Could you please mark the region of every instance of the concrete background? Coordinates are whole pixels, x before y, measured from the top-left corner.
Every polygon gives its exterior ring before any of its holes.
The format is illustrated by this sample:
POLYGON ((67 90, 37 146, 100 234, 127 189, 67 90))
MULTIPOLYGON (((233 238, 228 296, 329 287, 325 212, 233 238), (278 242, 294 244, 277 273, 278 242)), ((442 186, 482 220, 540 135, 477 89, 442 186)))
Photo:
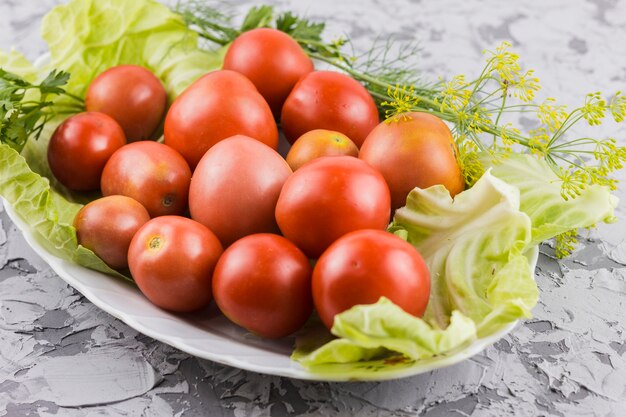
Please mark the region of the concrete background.
MULTIPOLYGON (((585 233, 578 251, 565 262, 550 258, 551 248, 543 245, 536 277, 542 294, 533 317, 484 353, 453 367, 397 381, 374 383, 313 383, 256 374, 200 360, 142 335, 95 307, 60 279, 29 248, 3 212, 0 218, 0 416, 287 416, 340 415, 379 416, 626 416, 626 222, 623 203, 617 214, 620 222, 585 233)), ((359 48, 366 48, 376 37, 394 34, 403 39, 420 39, 422 52, 414 61, 430 79, 462 73, 472 78, 482 68, 482 50, 509 39, 527 66, 535 69, 545 88, 539 97, 556 96, 560 102, 574 106, 582 102, 585 93, 599 90, 609 94, 626 87, 626 0, 566 0, 513 2, 448 0, 440 1, 325 0, 301 1, 271 1, 281 9, 289 9, 327 21, 330 34, 348 34, 359 48)), ((32 59, 46 51, 37 31, 41 17, 59 0, 4 0, 0 2, 0 49, 15 47, 32 59)), ((626 145, 626 129, 609 124, 594 130, 595 137, 614 135, 622 145, 626 145)), ((255 3, 240 0, 234 7, 244 9, 255 3)), ((617 193, 624 203, 626 196, 622 188, 617 193)))

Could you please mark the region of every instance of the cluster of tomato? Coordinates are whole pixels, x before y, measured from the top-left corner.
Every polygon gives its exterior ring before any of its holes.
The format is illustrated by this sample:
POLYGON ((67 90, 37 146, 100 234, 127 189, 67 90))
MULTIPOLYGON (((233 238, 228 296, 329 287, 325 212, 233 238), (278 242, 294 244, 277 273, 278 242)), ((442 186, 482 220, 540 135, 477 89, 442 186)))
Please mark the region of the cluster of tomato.
POLYGON ((99 75, 90 85, 86 97, 86 112, 69 117, 57 129, 49 142, 48 160, 55 177, 74 191, 101 190, 103 197, 85 205, 74 220, 79 242, 96 253, 115 270, 128 268, 140 289, 157 306, 180 313, 202 309, 213 300, 230 320, 261 336, 273 338, 289 335, 301 327, 315 309, 326 326, 331 327, 335 315, 357 304, 373 304, 383 295, 416 317, 424 313, 429 296, 431 278, 419 253, 407 242, 385 231, 394 209, 403 205, 411 188, 443 183, 453 195, 464 189, 449 128, 440 120, 426 113, 412 113, 392 123, 380 123, 376 104, 364 87, 346 74, 314 70, 311 60, 291 37, 275 29, 257 29, 243 34, 229 47, 222 69, 199 78, 168 106, 166 92, 158 79, 147 69, 130 65, 115 66, 99 75), (279 137, 277 119, 291 147, 285 159, 276 151, 279 137), (153 140, 163 126, 164 144, 153 140))

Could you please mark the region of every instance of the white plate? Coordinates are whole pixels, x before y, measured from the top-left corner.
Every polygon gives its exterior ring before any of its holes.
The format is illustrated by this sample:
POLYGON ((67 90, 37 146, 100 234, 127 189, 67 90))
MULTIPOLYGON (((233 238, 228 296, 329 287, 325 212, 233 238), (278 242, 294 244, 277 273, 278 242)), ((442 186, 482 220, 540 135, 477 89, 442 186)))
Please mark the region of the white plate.
MULTIPOLYGON (((359 380, 386 380, 419 374, 460 362, 480 352, 510 332, 518 322, 511 323, 498 332, 485 338, 479 339, 452 354, 407 364, 393 364, 377 369, 376 373, 365 373, 353 368, 323 375, 311 373, 290 359, 294 340, 290 338, 274 341, 263 340, 232 324, 213 308, 194 316, 172 314, 160 309, 149 302, 134 285, 115 278, 74 264, 50 254, 38 241, 27 225, 8 203, 4 201, 6 212, 23 234, 27 242, 42 259, 46 261, 59 276, 97 306, 143 334, 175 347, 192 355, 234 367, 261 373, 307 380, 340 381, 359 380)), ((533 271, 539 254, 536 247, 529 257, 533 271)))

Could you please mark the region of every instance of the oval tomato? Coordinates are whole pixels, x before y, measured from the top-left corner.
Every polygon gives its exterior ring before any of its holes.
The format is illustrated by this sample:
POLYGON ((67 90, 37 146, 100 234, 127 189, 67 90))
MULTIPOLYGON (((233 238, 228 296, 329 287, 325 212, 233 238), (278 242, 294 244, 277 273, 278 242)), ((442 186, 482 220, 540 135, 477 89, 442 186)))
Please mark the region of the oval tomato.
POLYGON ((290 149, 286 157, 286 160, 294 172, 308 161, 324 156, 337 156, 342 155, 358 157, 359 149, 347 136, 339 132, 321 129, 317 129, 307 132, 296 140, 290 149))
POLYGON ((150 301, 161 308, 178 312, 190 312, 206 307, 212 299, 212 277, 215 266, 223 251, 219 240, 209 229, 190 219, 177 216, 162 216, 149 221, 137 232, 131 242, 128 254, 130 272, 141 291, 150 301))
POLYGON ((273 149, 254 139, 241 135, 237 135, 222 141, 214 146, 204 155, 193 174, 189 196, 189 205, 191 217, 211 229, 218 237, 225 247, 245 235, 264 232, 278 232, 274 213, 279 194, 284 183, 291 174, 291 170, 283 158, 273 149))
POLYGON ((81 208, 74 219, 73 225, 76 229, 78 243, 91 250, 113 269, 125 269, 128 265, 127 256, 130 243, 133 237, 140 227, 151 219, 148 212, 140 203, 133 199, 125 196, 116 195, 101 198, 93 201, 81 208))
POLYGON ((164 130, 165 144, 177 150, 187 161, 193 170, 206 151, 221 140, 239 134, 250 136, 275 149, 278 144, 278 131, 270 108, 251 82, 244 76, 234 71, 222 70, 209 73, 197 80, 175 100, 166 116, 164 130))
POLYGON ((170 147, 156 142, 142 141, 129 144, 121 148, 113 154, 107 163, 102 173, 101 186, 103 195, 123 195, 133 198, 141 203, 148 211, 151 217, 166 215, 183 214, 186 210, 189 187, 191 179, 191 172, 183 157, 170 147))
POLYGON ((287 139, 292 143, 306 132, 316 129, 325 129, 337 131, 347 135, 358 147, 362 144, 368 134, 379 122, 378 110, 372 97, 362 85, 347 75, 330 71, 315 71, 306 75, 298 82, 289 95, 283 106, 281 117, 281 125, 287 139))
POLYGON ((359 157, 381 172, 387 182, 391 193, 393 209, 404 206, 409 192, 416 187, 425 188, 438 184, 444 185, 453 196, 463 191, 465 185, 461 170, 456 158, 457 152, 451 132, 445 123, 436 116, 421 112, 412 112, 390 123, 382 122, 370 133, 360 149, 359 157))
POLYGON ((223 68, 236 71, 244 75, 253 82, 257 89, 268 103, 275 117, 279 117, 283 103, 298 80, 304 75, 313 71, 313 63, 296 41, 284 32, 270 28, 259 28, 245 32, 236 38, 229 47, 224 59, 223 68))
POLYGON ((56 179, 68 188, 77 191, 87 191, 99 189, 100 180, 105 164, 114 152, 126 143, 124 132, 117 122, 105 114, 96 112, 86 112, 71 116, 59 125, 53 134, 48 145, 47 156, 50 168, 56 179))
POLYGON ((147 69, 136 65, 120 65, 108 69, 97 76, 91 83, 87 91, 85 99, 85 106, 88 111, 97 111, 107 114, 117 121, 124 131, 128 142, 151 139, 158 129, 164 116, 167 104, 167 95, 161 81, 151 72, 147 69))
POLYGON ((400 238, 388 232, 377 230, 360 230, 345 235, 330 246, 319 259, 314 269, 312 281, 313 296, 316 309, 323 323, 331 330, 335 315, 356 305, 376 303, 383 296, 387 298, 407 312, 418 317, 422 316, 428 303, 430 291, 430 274, 422 257, 414 247, 400 238))
POLYGON ((213 278, 213 291, 215 302, 226 317, 237 324, 258 335, 269 338, 279 338, 289 335, 303 326, 312 312, 311 281, 311 267, 307 258, 294 244, 281 236, 270 234, 256 234, 242 238, 225 250, 216 267, 213 278))
POLYGON ((333 242, 346 233, 360 229, 385 229, 389 221, 390 213, 390 197, 388 188, 381 174, 364 162, 356 158, 347 156, 320 157, 308 163, 291 175, 284 184, 276 206, 276 220, 284 236, 293 242, 311 258, 316 258, 333 242))

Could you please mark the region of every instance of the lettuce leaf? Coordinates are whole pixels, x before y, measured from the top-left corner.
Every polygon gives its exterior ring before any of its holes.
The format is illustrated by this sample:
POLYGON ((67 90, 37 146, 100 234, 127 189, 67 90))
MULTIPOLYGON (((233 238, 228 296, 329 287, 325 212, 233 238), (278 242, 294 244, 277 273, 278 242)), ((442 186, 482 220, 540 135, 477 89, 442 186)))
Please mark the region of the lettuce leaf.
MULTIPOLYGON (((37 68, 18 52, 0 53, 0 66, 33 82, 42 79, 53 68, 69 72, 71 76, 66 90, 83 98, 90 81, 106 68, 121 64, 137 64, 152 70, 162 81, 171 100, 196 79, 221 65, 224 50, 211 52, 198 49, 198 35, 186 27, 181 17, 166 7, 152 0, 127 1, 123 0, 73 0, 65 5, 56 7, 45 16, 42 25, 42 37, 49 44, 50 60, 43 68, 37 68)), ((39 140, 29 140, 20 156, 0 144, 0 193, 31 228, 39 240, 51 253, 89 268, 129 279, 105 265, 95 254, 77 243, 75 230, 72 226, 73 219, 81 204, 98 197, 97 192, 89 195, 72 193, 55 180, 48 166, 46 154, 50 136, 61 120, 57 119, 48 123, 39 140)))
POLYGON ((69 202, 52 191, 47 179, 37 174, 32 172, 25 159, 7 144, 0 144, 0 195, 14 208, 16 213, 29 225, 36 239, 52 254, 90 268, 125 279, 130 279, 109 267, 90 250, 78 244, 75 230, 72 225, 73 219, 82 205, 69 202))
POLYGON ((187 27, 181 16, 153 0, 73 0, 68 3, 54 8, 44 17, 41 30, 42 36, 49 46, 51 57, 49 66, 70 72, 71 77, 67 86, 68 91, 83 97, 88 86, 95 76, 112 66, 122 64, 133 64, 147 67, 162 81, 171 100, 200 76, 221 66, 223 51, 213 53, 198 49, 198 34, 187 27))
MULTIPOLYGON (((520 209, 529 216, 532 222, 532 233, 531 244, 537 244, 572 229, 583 228, 602 222, 610 223, 614 221, 614 210, 619 201, 617 197, 611 194, 607 187, 597 185, 593 185, 584 190, 579 197, 565 201, 560 195, 561 182, 556 175, 546 163, 530 155, 522 154, 512 154, 497 164, 493 164, 491 172, 495 176, 520 189, 521 201, 520 209)), ((490 158, 484 156, 483 163, 489 164, 490 158)))
POLYGON ((538 291, 526 253, 531 241, 531 223, 529 217, 519 210, 519 191, 487 172, 472 188, 460 194, 453 200, 443 185, 423 189, 416 188, 409 194, 406 207, 397 210, 389 230, 405 238, 421 252, 431 272, 431 293, 428 307, 423 319, 411 316, 387 300, 368 306, 357 306, 336 316, 332 332, 338 338, 309 353, 298 350, 294 357, 315 372, 319 365, 371 359, 389 352, 396 352, 411 360, 420 360, 447 353, 478 337, 485 337, 521 317, 528 317, 538 298, 538 291))

